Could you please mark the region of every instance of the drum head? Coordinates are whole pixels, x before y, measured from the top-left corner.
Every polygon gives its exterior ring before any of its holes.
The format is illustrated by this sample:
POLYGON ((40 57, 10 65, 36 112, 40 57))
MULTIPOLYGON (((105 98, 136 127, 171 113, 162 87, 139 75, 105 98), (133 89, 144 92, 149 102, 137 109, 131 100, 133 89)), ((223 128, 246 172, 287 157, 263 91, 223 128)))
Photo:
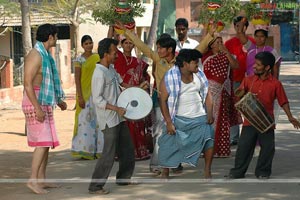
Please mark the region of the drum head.
POLYGON ((153 105, 152 99, 148 93, 142 89, 137 87, 132 87, 123 91, 120 95, 117 102, 117 106, 120 107, 126 108, 126 112, 124 116, 126 119, 133 120, 138 120, 144 118, 151 112, 153 105))

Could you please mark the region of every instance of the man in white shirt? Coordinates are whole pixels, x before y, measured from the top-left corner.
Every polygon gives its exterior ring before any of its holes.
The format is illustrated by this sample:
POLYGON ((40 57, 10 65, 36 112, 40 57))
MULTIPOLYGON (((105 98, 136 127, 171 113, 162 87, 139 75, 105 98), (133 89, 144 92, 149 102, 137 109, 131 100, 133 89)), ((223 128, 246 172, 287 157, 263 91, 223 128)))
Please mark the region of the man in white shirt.
POLYGON ((184 18, 178 18, 175 23, 176 33, 177 33, 177 37, 176 44, 177 42, 176 51, 175 49, 176 55, 177 55, 181 49, 192 49, 196 48, 199 43, 199 42, 193 39, 189 38, 187 34, 188 32, 188 21, 184 18))
MULTIPOLYGON (((97 64, 93 74, 91 86, 92 90, 92 99, 95 106, 98 124, 100 129, 104 135, 104 146, 102 154, 98 160, 94 170, 89 188, 89 194, 108 194, 108 191, 103 189, 104 186, 112 168, 114 161, 115 155, 118 155, 119 161, 119 170, 116 175, 116 183, 119 185, 128 185, 133 183, 130 180, 134 170, 135 164, 134 147, 131 138, 128 126, 126 125, 123 117, 127 109, 117 106, 117 100, 121 92, 119 85, 126 88, 131 87, 131 85, 124 83, 121 77, 115 70, 113 64, 117 57, 117 47, 118 41, 110 38, 105 38, 98 43, 98 53, 100 57, 100 64, 97 64)), ((144 81, 139 87, 144 87, 146 83, 144 81)))
MULTIPOLYGON (((199 42, 193 39, 189 38, 187 34, 188 32, 188 23, 187 19, 183 18, 178 18, 175 23, 175 26, 177 35, 176 44, 175 55, 179 55, 178 54, 181 49, 195 49, 199 44, 199 42)), ((183 168, 181 164, 175 169, 173 169, 173 172, 178 173, 176 172, 181 172, 183 168)))

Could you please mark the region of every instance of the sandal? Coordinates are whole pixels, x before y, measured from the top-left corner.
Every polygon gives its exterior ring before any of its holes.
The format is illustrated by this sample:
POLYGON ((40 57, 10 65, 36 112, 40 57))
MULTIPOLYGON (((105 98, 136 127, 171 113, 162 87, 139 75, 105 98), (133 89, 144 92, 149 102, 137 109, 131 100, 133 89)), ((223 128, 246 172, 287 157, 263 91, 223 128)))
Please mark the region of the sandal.
POLYGON ((109 194, 109 191, 102 189, 101 190, 91 191, 90 189, 89 194, 93 194, 104 195, 109 194))

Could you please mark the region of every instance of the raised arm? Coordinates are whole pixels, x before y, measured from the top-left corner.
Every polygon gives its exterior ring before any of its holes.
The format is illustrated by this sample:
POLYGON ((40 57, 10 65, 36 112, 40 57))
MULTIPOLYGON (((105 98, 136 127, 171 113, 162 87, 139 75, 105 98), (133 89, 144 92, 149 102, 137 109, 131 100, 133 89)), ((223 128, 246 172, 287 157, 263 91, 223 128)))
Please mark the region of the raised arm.
POLYGON ((235 57, 231 54, 223 43, 219 46, 219 47, 222 52, 225 53, 230 65, 231 69, 235 69, 239 68, 239 64, 235 57))
POLYGON ((116 22, 117 26, 123 30, 125 31, 125 36, 132 41, 135 46, 145 54, 145 56, 149 57, 150 58, 155 62, 157 62, 159 61, 159 57, 157 53, 155 52, 148 46, 138 37, 132 32, 131 31, 126 29, 124 25, 120 22, 116 22))
POLYGON ((247 38, 245 31, 246 33, 247 26, 246 28, 244 20, 240 20, 242 21, 238 22, 236 26, 237 26, 237 36, 239 39, 241 43, 241 44, 245 45, 248 41, 248 36, 247 38))
POLYGON ((205 37, 201 40, 195 49, 196 49, 203 54, 208 50, 208 46, 209 42, 213 39, 215 31, 216 31, 216 26, 214 23, 210 28, 208 32, 205 37))
POLYGON ((109 26, 108 33, 107 34, 107 38, 113 38, 114 35, 114 31, 113 26, 109 26))

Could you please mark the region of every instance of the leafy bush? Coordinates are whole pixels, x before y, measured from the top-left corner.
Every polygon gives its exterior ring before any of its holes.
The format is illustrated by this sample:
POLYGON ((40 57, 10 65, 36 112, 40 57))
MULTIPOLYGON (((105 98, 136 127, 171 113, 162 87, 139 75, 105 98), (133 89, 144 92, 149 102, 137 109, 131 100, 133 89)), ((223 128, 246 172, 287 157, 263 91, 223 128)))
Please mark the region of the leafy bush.
POLYGON ((115 12, 115 8, 119 6, 118 5, 119 1, 115 0, 100 0, 103 1, 101 7, 100 5, 100 9, 96 10, 93 11, 92 15, 95 20, 96 21, 106 25, 111 25, 115 23, 115 21, 120 21, 124 23, 127 23, 132 21, 134 17, 142 17, 144 12, 145 12, 145 8, 140 1, 141 0, 128 0, 126 1, 131 8, 131 11, 127 14, 119 14, 115 12))
POLYGON ((199 20, 198 22, 201 24, 208 24, 210 20, 216 21, 214 22, 220 21, 224 22, 226 24, 231 24, 232 21, 234 17, 238 15, 241 9, 241 5, 239 0, 222 0, 221 3, 221 7, 213 11, 209 10, 207 5, 208 5, 209 2, 213 2, 213 0, 204 0, 202 6, 200 15, 199 20))

